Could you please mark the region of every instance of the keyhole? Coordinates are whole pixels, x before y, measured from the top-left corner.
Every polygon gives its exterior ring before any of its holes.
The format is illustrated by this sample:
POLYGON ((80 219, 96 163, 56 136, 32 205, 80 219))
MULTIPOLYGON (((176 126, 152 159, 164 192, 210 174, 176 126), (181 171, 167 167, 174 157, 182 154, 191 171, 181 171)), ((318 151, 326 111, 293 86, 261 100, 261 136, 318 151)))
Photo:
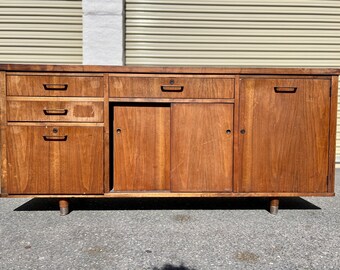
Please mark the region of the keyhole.
POLYGON ((121 133, 121 129, 119 128, 116 129, 117 134, 120 134, 121 133))
POLYGON ((58 129, 57 128, 53 128, 52 132, 54 133, 58 133, 58 129))
POLYGON ((170 81, 170 85, 173 85, 174 84, 174 80, 172 78, 170 81))

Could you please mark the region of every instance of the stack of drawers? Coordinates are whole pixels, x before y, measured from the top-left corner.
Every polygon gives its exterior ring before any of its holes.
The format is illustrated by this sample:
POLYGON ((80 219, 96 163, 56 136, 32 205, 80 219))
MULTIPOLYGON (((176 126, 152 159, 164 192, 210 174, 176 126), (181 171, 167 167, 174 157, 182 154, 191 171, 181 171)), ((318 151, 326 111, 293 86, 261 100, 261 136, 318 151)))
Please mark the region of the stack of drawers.
POLYGON ((8 193, 13 194, 98 194, 103 193, 103 130, 104 84, 102 75, 72 74, 34 74, 8 73, 7 78, 7 117, 8 127, 7 132, 8 152, 8 175, 11 180, 8 186, 8 193))

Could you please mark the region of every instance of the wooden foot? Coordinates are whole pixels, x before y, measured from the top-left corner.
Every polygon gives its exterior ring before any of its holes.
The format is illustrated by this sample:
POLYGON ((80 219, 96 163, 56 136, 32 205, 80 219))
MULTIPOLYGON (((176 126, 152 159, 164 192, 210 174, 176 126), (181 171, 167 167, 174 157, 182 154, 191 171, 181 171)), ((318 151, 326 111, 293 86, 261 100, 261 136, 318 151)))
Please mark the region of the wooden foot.
POLYGON ((272 198, 270 202, 270 213, 274 215, 276 215, 278 213, 279 203, 279 199, 277 198, 272 198))
POLYGON ((69 201, 65 199, 61 199, 60 201, 59 199, 60 214, 61 216, 65 216, 65 215, 69 214, 69 201))

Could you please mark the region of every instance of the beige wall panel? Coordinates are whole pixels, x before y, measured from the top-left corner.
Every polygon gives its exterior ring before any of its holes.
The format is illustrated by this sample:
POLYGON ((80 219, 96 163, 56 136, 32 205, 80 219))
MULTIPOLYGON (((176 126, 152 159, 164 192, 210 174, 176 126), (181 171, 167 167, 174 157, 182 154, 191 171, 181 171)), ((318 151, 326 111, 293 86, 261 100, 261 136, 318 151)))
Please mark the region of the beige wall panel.
MULTIPOLYGON (((237 66, 270 66, 295 67, 299 66, 312 67, 340 67, 340 1, 272 0, 239 1, 228 0, 126 0, 126 65, 214 65, 237 66)), ((337 143, 337 159, 340 163, 340 124, 338 124, 337 143)), ((340 121, 340 105, 338 116, 340 121)))
POLYGON ((19 1, 7 0, 2 0, 0 3, 0 62, 9 63, 75 64, 82 64, 82 0, 61 1, 55 0, 23 0, 19 1))

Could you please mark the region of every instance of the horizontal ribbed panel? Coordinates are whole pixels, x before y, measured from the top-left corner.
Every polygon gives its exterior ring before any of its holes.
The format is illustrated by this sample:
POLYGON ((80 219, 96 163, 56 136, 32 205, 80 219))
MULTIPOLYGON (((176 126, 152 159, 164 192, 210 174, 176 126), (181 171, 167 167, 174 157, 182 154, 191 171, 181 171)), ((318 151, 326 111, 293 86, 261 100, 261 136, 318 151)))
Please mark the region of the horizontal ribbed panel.
MULTIPOLYGON (((339 46, 331 44, 311 44, 307 45, 299 44, 277 44, 271 44, 271 51, 278 52, 286 51, 289 52, 331 52, 333 53, 339 50, 339 46)), ((204 50, 209 51, 225 51, 225 45, 220 43, 211 44, 201 43, 182 43, 176 45, 177 50, 186 51, 200 51, 204 50)), ((127 50, 169 50, 173 49, 173 45, 168 43, 146 42, 132 42, 126 45, 127 50)), ((231 44, 228 46, 229 50, 227 51, 252 51, 252 48, 251 44, 231 44)), ((255 51, 265 52, 268 50, 268 46, 265 44, 258 44, 255 51)))
MULTIPOLYGON (((235 55, 234 51, 207 51, 202 55, 200 51, 190 51, 190 56, 195 58, 222 59, 250 59, 254 58, 255 59, 259 58, 264 59, 280 59, 282 56, 282 52, 249 51, 245 51, 240 55, 235 55)), ((326 59, 330 59, 334 56, 333 61, 338 61, 340 58, 340 54, 334 55, 334 52, 298 52, 292 51, 294 52, 285 52, 286 58, 296 60, 309 58, 308 59, 314 58, 315 60, 326 59)), ((139 57, 141 54, 145 57, 168 58, 173 57, 174 53, 170 51, 159 51, 155 52, 154 50, 135 50, 129 53, 129 56, 134 57, 139 57)), ((176 57, 181 58, 187 58, 187 51, 176 51, 176 57)))
POLYGON ((336 0, 324 1, 316 0, 318 1, 312 0, 313 1, 307 0, 303 1, 289 0, 281 1, 261 0, 263 1, 255 0, 244 0, 240 1, 226 0, 212 0, 208 1, 204 0, 128 0, 125 2, 131 3, 154 4, 172 4, 199 5, 210 6, 219 5, 226 6, 224 5, 234 6, 232 5, 241 6, 254 6, 269 5, 275 7, 281 7, 285 6, 294 7, 296 6, 301 7, 323 7, 321 8, 330 7, 339 7, 340 3, 336 0))
MULTIPOLYGON (((133 58, 133 65, 170 65, 178 66, 183 65, 183 66, 200 65, 198 66, 211 65, 218 66, 225 65, 226 59, 206 59, 202 58, 198 59, 193 59, 189 57, 180 59, 178 59, 175 54, 173 58, 156 58, 147 57, 147 64, 146 63, 146 58, 142 56, 137 58, 133 58), (214 64, 211 64, 213 60, 214 64)), ((328 64, 323 61, 309 60, 303 60, 303 62, 296 60, 292 59, 286 59, 282 60, 277 58, 277 61, 280 61, 280 66, 291 66, 293 61, 294 60, 296 66, 312 66, 325 67, 334 66, 339 61, 335 60, 329 60, 328 64)), ((228 66, 244 66, 248 65, 253 66, 259 66, 260 59, 239 59, 228 59, 228 66)), ((276 67, 279 65, 275 65, 274 59, 261 59, 261 65, 272 67, 276 67)))
POLYGON ((202 0, 126 0, 126 64, 179 65, 259 65, 282 66, 339 66, 340 62, 338 50, 340 43, 340 1, 305 1, 301 0, 293 1, 240 1, 216 0, 207 2, 202 0), (251 59, 247 63, 246 58, 251 59))
POLYGON ((235 5, 228 4, 228 1, 223 2, 226 4, 215 5, 209 2, 203 5, 177 3, 165 4, 160 0, 160 4, 157 3, 147 4, 142 1, 127 1, 127 11, 165 12, 168 13, 172 12, 189 13, 201 13, 208 14, 206 13, 223 14, 237 14, 241 13, 246 14, 268 14, 272 16, 275 14, 284 14, 290 16, 295 14, 302 15, 310 15, 311 13, 315 15, 337 15, 337 11, 333 8, 339 8, 340 6, 336 4, 331 7, 325 7, 321 5, 316 7, 311 6, 289 5, 273 6, 268 0, 265 4, 259 5, 255 5, 256 2, 265 2, 263 1, 254 1, 252 5, 247 6, 234 4, 235 5))
POLYGON ((29 23, 25 24, 11 23, 1 23, 0 30, 3 31, 38 31, 59 32, 77 32, 82 31, 82 26, 81 24, 75 25, 76 24, 72 24, 68 25, 65 29, 65 24, 60 24, 62 23, 56 24, 50 24, 52 23, 47 24, 43 24, 29 23))
MULTIPOLYGON (((214 28, 218 29, 223 28, 239 29, 237 28, 254 29, 264 29, 268 28, 268 22, 264 21, 260 21, 254 22, 250 26, 248 22, 240 21, 223 21, 225 20, 207 21, 200 20, 196 21, 189 21, 177 19, 176 20, 158 19, 130 19, 132 18, 126 20, 126 24, 130 26, 157 27, 175 27, 179 28, 186 27, 203 29, 208 28, 214 28)), ((326 24, 321 24, 317 22, 300 22, 299 25, 300 29, 304 29, 308 28, 315 29, 328 30, 330 29, 335 30, 339 30, 339 22, 330 22, 326 24)), ((272 21, 270 25, 272 29, 297 29, 295 24, 290 22, 283 22, 285 21, 278 22, 272 21)))
MULTIPOLYGON (((228 14, 227 18, 225 14, 221 14, 217 13, 219 14, 214 14, 213 21, 241 21, 264 22, 275 22, 298 23, 313 22, 317 23, 321 18, 324 21, 321 23, 338 23, 340 20, 339 16, 327 15, 318 15, 312 16, 308 14, 304 15, 294 15, 300 17, 294 18, 286 14, 228 14)), ((171 20, 195 20, 208 21, 213 18, 207 14, 203 13, 180 13, 172 12, 174 13, 164 12, 145 12, 130 12, 126 15, 132 16, 132 18, 140 17, 142 19, 159 19, 161 18, 171 20)), ((298 28, 303 26, 297 25, 298 28)))
POLYGON ((13 63, 19 63, 80 64, 82 63, 82 0, 61 1, 55 0, 38 0, 40 1, 28 0, 24 1, 2 0, 0 3, 0 62, 13 63))
POLYGON ((40 39, 17 39, 13 38, 9 39, 4 38, 0 38, 0 50, 2 48, 1 47, 12 46, 10 47, 17 46, 23 48, 23 47, 30 48, 40 48, 53 47, 58 48, 62 47, 67 48, 77 48, 77 53, 79 53, 79 49, 82 45, 82 41, 74 42, 70 42, 67 40, 59 39, 61 40, 54 40, 51 44, 50 40, 40 39))
POLYGON ((24 7, 29 8, 35 7, 36 8, 43 8, 47 7, 52 8, 57 8, 64 9, 65 7, 77 9, 79 8, 79 1, 65 0, 67 1, 57 0, 7 0, 1 0, 0 5, 1 8, 9 8, 11 7, 20 8, 24 7), (48 5, 45 3, 48 2, 48 5))
MULTIPOLYGON (((269 1, 259 0, 249 1, 215 0, 208 1, 204 0, 126 0, 126 65, 214 65, 237 66, 278 66, 335 67, 340 67, 340 1, 307 1, 301 0, 269 1)), ((340 163, 340 124, 338 124, 337 143, 337 157, 340 163)), ((337 117, 340 119, 340 105, 337 117)))
POLYGON ((126 29, 126 34, 129 35, 137 34, 141 35, 147 32, 154 35, 179 35, 206 36, 235 36, 233 37, 242 36, 258 36, 283 37, 324 37, 335 36, 340 32, 336 30, 317 30, 315 29, 311 32, 301 29, 300 30, 290 29, 288 32, 287 29, 277 29, 271 32, 265 29, 257 29, 255 32, 254 29, 242 29, 242 31, 239 29, 228 29, 220 28, 216 29, 202 28, 201 29, 195 28, 186 28, 180 27, 175 29, 168 27, 130 27, 126 29))
POLYGON ((217 36, 213 37, 209 36, 178 36, 168 35, 138 34, 140 35, 135 34, 129 35, 129 33, 126 37, 126 47, 130 46, 130 43, 138 41, 141 42, 148 42, 168 43, 172 45, 174 50, 176 44, 186 43, 190 44, 194 43, 203 44, 212 44, 221 43, 225 45, 225 50, 228 50, 228 46, 232 44, 248 45, 252 43, 252 49, 255 51, 258 45, 262 46, 264 43, 267 47, 267 50, 271 51, 270 50, 272 44, 296 44, 300 45, 309 44, 330 44, 339 45, 340 41, 340 37, 327 37, 323 38, 307 37, 281 37, 277 36, 274 38, 271 36, 266 36, 262 37, 258 36, 217 36))

